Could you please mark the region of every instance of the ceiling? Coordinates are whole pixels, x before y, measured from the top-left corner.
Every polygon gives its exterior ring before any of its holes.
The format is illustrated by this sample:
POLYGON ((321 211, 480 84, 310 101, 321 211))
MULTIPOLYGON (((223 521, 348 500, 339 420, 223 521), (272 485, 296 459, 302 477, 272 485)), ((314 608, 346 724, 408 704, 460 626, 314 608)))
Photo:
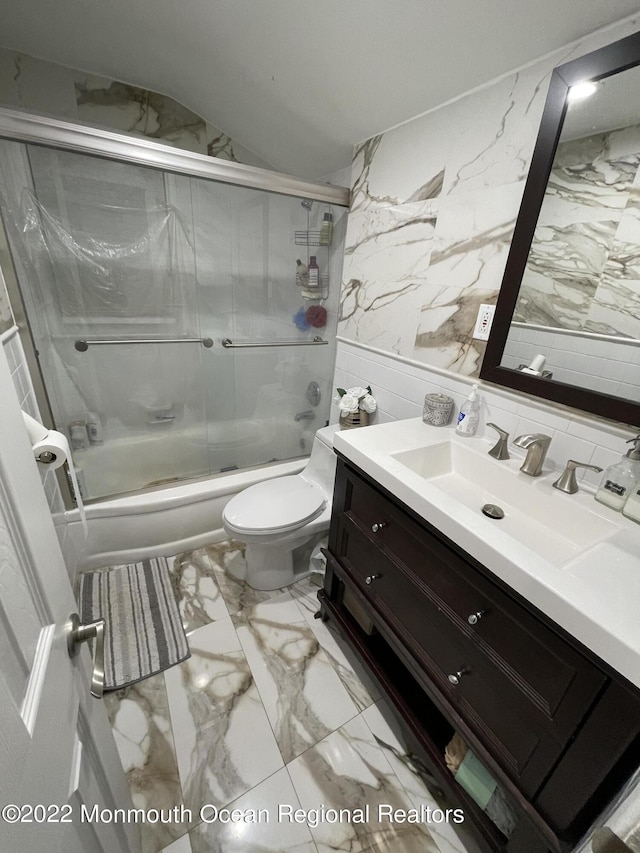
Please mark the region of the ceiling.
POLYGON ((606 25, 640 11, 638 0, 369 0, 107 0, 2 0, 0 46, 166 94, 186 105, 280 171, 316 180, 349 164, 353 145, 606 25))

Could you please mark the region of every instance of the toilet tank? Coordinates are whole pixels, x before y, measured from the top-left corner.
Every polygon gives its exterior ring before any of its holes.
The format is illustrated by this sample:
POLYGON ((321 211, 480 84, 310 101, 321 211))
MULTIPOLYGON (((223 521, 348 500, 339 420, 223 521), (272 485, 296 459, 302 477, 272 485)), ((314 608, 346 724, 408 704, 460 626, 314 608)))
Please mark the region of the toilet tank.
POLYGON ((304 479, 319 486, 330 500, 333 494, 333 489, 336 467, 336 458, 333 448, 333 437, 339 425, 335 424, 316 430, 311 453, 308 464, 299 475, 304 479))

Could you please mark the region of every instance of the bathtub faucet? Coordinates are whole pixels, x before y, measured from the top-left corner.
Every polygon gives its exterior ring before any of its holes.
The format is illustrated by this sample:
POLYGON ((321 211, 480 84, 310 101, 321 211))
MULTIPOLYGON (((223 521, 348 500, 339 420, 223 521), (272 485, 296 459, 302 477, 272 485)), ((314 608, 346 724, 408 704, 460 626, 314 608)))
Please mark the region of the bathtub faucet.
POLYGON ((307 420, 313 420, 315 417, 315 412, 311 410, 306 411, 302 412, 296 414, 294 420, 297 422, 307 420))
POLYGON ((151 420, 147 421, 147 423, 156 423, 167 422, 175 420, 175 415, 167 415, 155 414, 151 420))

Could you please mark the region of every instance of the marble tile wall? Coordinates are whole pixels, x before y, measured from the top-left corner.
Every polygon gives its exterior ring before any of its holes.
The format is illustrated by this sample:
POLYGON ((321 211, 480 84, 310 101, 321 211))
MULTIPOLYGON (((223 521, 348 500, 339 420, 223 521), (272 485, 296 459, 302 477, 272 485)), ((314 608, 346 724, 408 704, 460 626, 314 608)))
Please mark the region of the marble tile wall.
POLYGON ((640 324, 633 294, 637 286, 637 235, 640 150, 640 126, 632 126, 612 132, 568 141, 559 145, 535 233, 514 316, 519 321, 609 335, 640 337, 640 324))
POLYGON ((470 338, 480 304, 496 301, 551 73, 555 66, 637 30, 640 19, 630 20, 591 36, 361 144, 355 151, 352 175, 353 198, 348 225, 338 334, 345 339, 462 375, 478 376, 485 344, 470 338))
POLYGON ((0 105, 42 113, 69 121, 84 122, 117 131, 161 141, 192 151, 263 168, 270 168, 269 164, 232 139, 223 131, 166 95, 40 60, 28 55, 0 48, 0 105))

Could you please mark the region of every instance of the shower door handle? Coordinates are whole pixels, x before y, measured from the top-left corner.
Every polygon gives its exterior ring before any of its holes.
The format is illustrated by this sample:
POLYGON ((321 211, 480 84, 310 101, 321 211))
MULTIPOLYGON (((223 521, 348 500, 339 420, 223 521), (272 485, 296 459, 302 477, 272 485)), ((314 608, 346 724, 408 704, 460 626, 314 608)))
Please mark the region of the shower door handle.
POLYGON ((213 348, 213 339, 206 337, 204 338, 183 338, 159 339, 79 339, 74 342, 75 349, 80 352, 86 352, 90 346, 99 345, 116 345, 174 343, 200 343, 206 348, 213 348))
POLYGON ((90 692, 96 698, 102 698, 104 690, 104 639, 105 619, 100 619, 90 623, 81 623, 77 613, 73 613, 69 617, 66 628, 68 653, 71 658, 77 657, 81 644, 90 640, 94 640, 93 659, 93 668, 90 692))

